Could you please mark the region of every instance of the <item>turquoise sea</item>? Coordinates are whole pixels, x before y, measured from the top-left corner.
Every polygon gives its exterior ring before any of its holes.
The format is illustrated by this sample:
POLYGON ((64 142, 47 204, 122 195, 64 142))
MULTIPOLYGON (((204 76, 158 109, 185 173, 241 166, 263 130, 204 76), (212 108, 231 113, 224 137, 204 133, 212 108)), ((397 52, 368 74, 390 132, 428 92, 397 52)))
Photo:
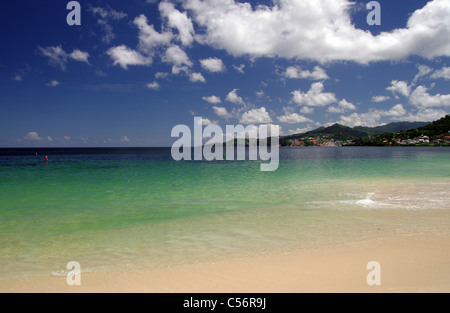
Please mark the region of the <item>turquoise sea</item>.
POLYGON ((275 172, 260 172, 260 161, 172 161, 169 148, 0 149, 0 279, 33 275, 64 275, 68 261, 79 261, 83 271, 126 270, 215 262, 227 259, 261 256, 326 246, 343 246, 367 240, 388 238, 393 235, 450 232, 450 149, 429 147, 356 147, 326 148, 280 148, 280 167, 275 172))

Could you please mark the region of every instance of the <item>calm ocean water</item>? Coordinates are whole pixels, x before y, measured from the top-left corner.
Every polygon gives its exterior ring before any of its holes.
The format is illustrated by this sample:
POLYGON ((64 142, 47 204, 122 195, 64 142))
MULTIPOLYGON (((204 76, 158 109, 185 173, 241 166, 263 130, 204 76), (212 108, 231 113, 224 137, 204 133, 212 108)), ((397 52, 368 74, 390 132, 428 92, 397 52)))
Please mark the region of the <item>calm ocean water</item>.
POLYGON ((450 149, 409 147, 381 148, 362 147, 314 148, 281 148, 280 165, 276 172, 261 172, 258 161, 218 161, 212 162, 190 161, 173 161, 168 148, 118 149, 0 149, 0 278, 39 274, 62 276, 68 261, 78 261, 84 271, 162 267, 278 253, 287 253, 298 248, 307 249, 322 245, 339 245, 391 235, 449 230, 450 210, 450 149), (47 164, 44 159, 46 154, 50 160, 47 164))

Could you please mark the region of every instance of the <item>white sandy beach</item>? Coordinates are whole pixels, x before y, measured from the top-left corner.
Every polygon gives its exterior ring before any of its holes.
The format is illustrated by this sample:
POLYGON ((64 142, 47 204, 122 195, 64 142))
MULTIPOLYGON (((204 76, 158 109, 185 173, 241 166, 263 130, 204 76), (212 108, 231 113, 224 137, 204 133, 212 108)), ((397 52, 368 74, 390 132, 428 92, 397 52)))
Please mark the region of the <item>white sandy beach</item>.
POLYGON ((342 248, 316 249, 312 251, 301 251, 277 256, 228 261, 211 264, 180 266, 165 269, 122 272, 109 272, 81 273, 81 286, 68 286, 65 277, 33 277, 0 281, 0 292, 45 292, 54 293, 101 292, 200 293, 206 292, 223 293, 243 292, 260 293, 351 292, 450 292, 450 236, 429 234, 425 236, 398 237, 388 241, 365 243, 342 248), (365 280, 370 271, 365 268, 369 261, 378 261, 381 267, 381 286, 369 286, 365 280))

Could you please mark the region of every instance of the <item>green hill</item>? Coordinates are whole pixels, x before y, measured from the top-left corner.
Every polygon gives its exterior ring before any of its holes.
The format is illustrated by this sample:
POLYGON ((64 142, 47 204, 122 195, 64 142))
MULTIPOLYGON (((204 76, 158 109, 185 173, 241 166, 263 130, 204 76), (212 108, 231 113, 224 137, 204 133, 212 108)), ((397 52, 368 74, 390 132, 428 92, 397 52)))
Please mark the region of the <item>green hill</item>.
POLYGON ((430 122, 393 122, 395 123, 390 123, 386 125, 371 128, 369 127, 361 127, 363 126, 354 127, 354 129, 359 131, 364 132, 370 135, 377 135, 385 133, 391 133, 405 131, 418 128, 430 124, 430 122))
POLYGON ((445 117, 426 125, 418 128, 382 134, 375 137, 366 137, 355 139, 355 145, 365 146, 370 145, 387 145, 410 144, 414 145, 419 144, 425 144, 434 145, 432 144, 445 145, 449 144, 445 140, 445 136, 450 136, 450 115, 446 115, 445 117), (427 135, 429 142, 418 142, 418 138, 427 135), (413 142, 409 142, 410 139, 413 142))
POLYGON ((339 141, 354 140, 369 137, 378 136, 382 134, 389 134, 395 132, 405 131, 419 127, 422 127, 429 124, 429 122, 395 122, 383 126, 373 127, 363 127, 359 126, 353 128, 339 124, 335 124, 328 127, 321 127, 309 132, 289 135, 280 137, 280 143, 283 145, 289 145, 289 142, 295 139, 308 141, 311 138, 322 138, 331 139, 339 141))

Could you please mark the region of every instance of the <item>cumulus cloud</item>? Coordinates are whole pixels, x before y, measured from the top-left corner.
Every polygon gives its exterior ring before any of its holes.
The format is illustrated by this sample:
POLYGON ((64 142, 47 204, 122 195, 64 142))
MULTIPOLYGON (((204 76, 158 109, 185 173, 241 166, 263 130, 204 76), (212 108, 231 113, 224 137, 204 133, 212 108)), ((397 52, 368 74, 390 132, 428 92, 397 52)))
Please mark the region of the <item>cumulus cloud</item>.
POLYGON ((129 48, 124 45, 113 47, 106 52, 113 60, 113 65, 119 65, 125 70, 131 65, 142 65, 149 66, 152 62, 152 58, 144 56, 139 52, 129 48))
POLYGON ((145 15, 142 14, 134 19, 133 23, 138 27, 139 31, 138 37, 139 41, 138 48, 140 52, 150 55, 154 55, 156 50, 160 47, 169 46, 173 37, 172 32, 168 31, 164 31, 160 33, 155 30, 153 25, 149 25, 147 18, 145 15))
POLYGON ((308 127, 302 128, 298 128, 294 130, 289 130, 289 134, 300 134, 308 132, 312 130, 314 130, 314 126, 310 125, 306 126, 308 127))
POLYGON ((240 64, 239 66, 233 65, 233 68, 237 71, 242 74, 245 74, 244 70, 245 66, 244 64, 240 64))
POLYGON ((42 56, 47 57, 50 65, 59 68, 64 71, 66 70, 66 65, 69 60, 72 60, 89 64, 88 57, 89 59, 89 53, 82 51, 78 49, 74 49, 72 53, 69 54, 64 51, 61 46, 53 46, 45 47, 38 46, 38 50, 42 56))
POLYGON ((126 13, 117 11, 113 9, 108 5, 105 7, 89 7, 88 11, 90 11, 94 16, 98 18, 97 21, 101 28, 103 33, 101 38, 103 42, 109 44, 116 36, 113 31, 112 21, 117 21, 123 19, 128 15, 126 13))
POLYGON ((314 113, 314 108, 306 106, 304 106, 300 109, 300 113, 305 114, 310 114, 314 113))
POLYGON ((450 94, 442 95, 441 94, 431 95, 428 93, 428 89, 424 86, 418 86, 413 92, 410 97, 410 103, 415 106, 422 109, 427 108, 443 106, 450 106, 450 94))
POLYGON ((51 87, 55 87, 59 85, 61 83, 57 82, 59 81, 54 80, 50 81, 50 82, 46 84, 46 86, 51 87))
POLYGON ((301 67, 300 67, 288 66, 284 74, 285 78, 298 79, 322 80, 330 79, 329 78, 324 69, 318 66, 314 67, 313 71, 306 70, 302 70, 301 67))
POLYGON ((217 58, 206 58, 208 59, 204 59, 200 60, 200 65, 201 63, 202 68, 210 72, 221 72, 225 71, 226 68, 221 59, 217 58))
POLYGON ((150 89, 157 90, 161 87, 160 86, 158 82, 154 81, 155 82, 149 83, 145 86, 150 89))
POLYGON ((407 97, 410 95, 411 89, 407 82, 403 81, 394 80, 391 82, 391 86, 387 87, 386 90, 391 91, 394 95, 399 94, 404 96, 407 97))
POLYGON ((408 121, 415 122, 413 121, 430 122, 435 121, 443 117, 448 114, 448 112, 441 110, 429 108, 425 108, 427 109, 420 109, 416 112, 412 112, 400 117, 393 117, 392 120, 408 121))
POLYGON ((193 42, 194 30, 193 24, 191 19, 187 16, 186 12, 183 13, 177 10, 172 3, 166 2, 161 2, 159 5, 159 9, 161 13, 161 16, 167 19, 169 27, 177 29, 178 33, 179 40, 181 41, 182 45, 189 45, 193 42))
POLYGON ((126 13, 117 11, 113 9, 108 5, 105 7, 90 7, 89 10, 93 15, 96 15, 103 19, 106 19, 119 20, 126 17, 127 15, 126 13))
POLYGON ((22 138, 26 140, 36 141, 40 141, 44 140, 44 139, 40 137, 38 133, 33 131, 34 132, 29 132, 22 138))
POLYGON ((162 58, 164 62, 170 63, 178 67, 184 66, 191 67, 192 63, 186 53, 177 45, 171 45, 166 51, 162 58))
POLYGON ((261 107, 260 109, 253 109, 244 113, 241 117, 239 122, 242 124, 265 124, 272 123, 272 120, 267 112, 265 107, 261 107))
POLYGON ((195 72, 190 74, 190 78, 189 78, 191 82, 201 82, 205 83, 206 81, 206 80, 201 73, 197 73, 195 72))
POLYGON ((396 120, 402 120, 406 113, 405 109, 404 109, 402 104, 397 104, 389 110, 383 110, 369 109, 369 111, 365 113, 354 113, 348 116, 341 116, 339 123, 350 127, 361 126, 374 127, 386 124, 380 121, 383 117, 387 117, 396 120))
POLYGON ((292 113, 287 115, 281 116, 277 118, 279 122, 290 124, 296 124, 308 122, 312 122, 312 120, 296 113, 292 113))
POLYGON ((381 96, 373 96, 372 98, 372 102, 378 103, 386 101, 392 99, 388 96, 384 96, 380 95, 381 96))
POLYGON ((419 72, 414 78, 411 84, 411 85, 415 85, 419 79, 426 76, 434 70, 430 67, 425 65, 418 65, 418 68, 419 72))
POLYGON ((327 112, 334 113, 339 113, 341 114, 346 112, 347 111, 352 111, 356 110, 356 106, 345 99, 344 99, 340 101, 339 102, 337 106, 330 106, 327 110, 327 112))
POLYGON ((155 78, 158 79, 164 79, 168 77, 169 75, 169 73, 165 72, 158 72, 155 74, 155 78))
POLYGON ((207 118, 203 117, 202 118, 202 119, 195 120, 197 121, 195 122, 199 125, 205 126, 212 125, 216 125, 217 123, 216 121, 212 121, 207 118))
POLYGON ((202 99, 212 104, 216 104, 221 103, 221 99, 218 97, 214 95, 211 96, 203 97, 202 98, 202 99))
POLYGON ((303 105, 315 107, 321 107, 326 106, 332 103, 337 102, 337 99, 334 93, 323 93, 324 87, 322 82, 316 82, 311 85, 311 87, 307 93, 305 93, 301 90, 297 90, 291 93, 293 97, 292 101, 299 105, 303 105))
POLYGON ((89 59, 89 53, 85 52, 82 51, 78 49, 74 49, 72 53, 68 55, 70 56, 69 57, 76 61, 88 63, 89 65, 88 57, 89 59))
POLYGON ((365 64, 376 61, 404 59, 411 55, 417 55, 427 58, 450 55, 450 3, 446 0, 436 0, 428 2, 425 6, 411 14, 405 27, 373 35, 371 32, 356 28, 351 18, 350 13, 354 3, 348 0, 275 0, 271 6, 261 5, 253 7, 249 2, 245 3, 229 0, 213 0, 209 1, 187 0, 183 2, 184 8, 193 13, 193 18, 202 31, 197 34, 201 42, 226 51, 235 56, 248 55, 252 57, 277 57, 314 60, 320 62, 347 60, 365 64))
POLYGON ((235 89, 233 90, 227 94, 226 99, 228 101, 236 104, 245 105, 245 103, 241 97, 237 95, 237 93, 238 89, 235 89))
POLYGON ((434 72, 430 77, 434 79, 442 78, 446 80, 450 80, 450 67, 443 67, 443 68, 434 72))
POLYGON ((213 106, 214 113, 218 116, 222 118, 228 118, 232 117, 232 114, 228 112, 226 108, 223 107, 213 106))

